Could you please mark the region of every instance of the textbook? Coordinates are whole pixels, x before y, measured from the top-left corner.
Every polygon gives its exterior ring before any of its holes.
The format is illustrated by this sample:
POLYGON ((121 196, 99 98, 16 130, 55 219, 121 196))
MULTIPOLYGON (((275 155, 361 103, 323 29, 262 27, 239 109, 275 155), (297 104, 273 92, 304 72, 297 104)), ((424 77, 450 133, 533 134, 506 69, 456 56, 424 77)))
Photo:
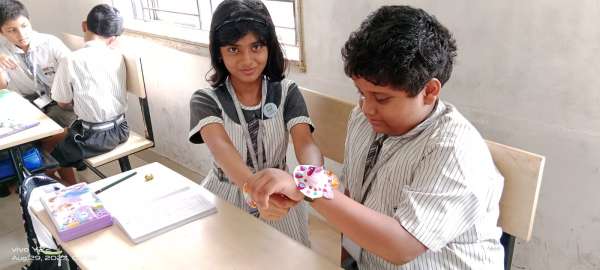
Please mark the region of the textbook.
POLYGON ((116 223, 125 233, 133 243, 139 243, 193 221, 217 212, 215 205, 208 201, 197 188, 189 185, 182 181, 177 181, 169 174, 161 174, 161 171, 155 171, 154 175, 150 176, 141 172, 134 176, 98 194, 113 217, 116 223))
POLYGON ((85 183, 80 183, 75 185, 56 190, 51 191, 41 196, 40 200, 42 204, 56 228, 60 239, 64 241, 68 241, 112 225, 113 224, 111 216, 105 208, 103 204, 100 200, 85 183))

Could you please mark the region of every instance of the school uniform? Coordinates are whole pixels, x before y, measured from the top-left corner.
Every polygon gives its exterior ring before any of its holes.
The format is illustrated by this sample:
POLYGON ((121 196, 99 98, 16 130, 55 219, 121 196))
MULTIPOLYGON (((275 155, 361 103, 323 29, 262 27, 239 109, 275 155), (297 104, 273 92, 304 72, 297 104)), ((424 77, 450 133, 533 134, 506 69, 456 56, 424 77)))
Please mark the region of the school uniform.
MULTIPOLYGON (((198 144, 204 143, 199 131, 208 124, 217 123, 222 125, 242 158, 253 172, 266 168, 278 168, 287 171, 286 156, 290 130, 294 125, 304 123, 313 126, 308 114, 304 100, 296 84, 289 80, 283 80, 279 82, 272 82, 264 78, 263 83, 263 89, 264 97, 259 105, 251 107, 242 106, 237 100, 229 79, 222 85, 214 89, 204 89, 196 91, 192 96, 190 106, 191 111, 189 141, 198 144), (251 139, 253 149, 249 149, 250 142, 245 134, 243 122, 247 123, 247 133, 251 139), (263 127, 260 136, 255 128, 260 123, 263 127), (262 136, 262 149, 258 149, 260 138, 262 136), (256 168, 255 163, 261 161, 262 167, 256 168), (245 118, 240 122, 240 112, 245 118), (239 114, 236 109, 236 103, 240 110, 239 114), (264 152, 261 160, 259 152, 264 152), (253 162, 252 152, 255 154, 253 162)), ((215 161, 204 181, 206 188, 222 198, 251 214, 258 215, 255 209, 249 208, 244 199, 242 191, 226 177, 215 161)), ((305 204, 302 203, 291 209, 285 217, 278 221, 264 221, 283 233, 305 245, 310 246, 308 234, 308 212, 305 204)))
MULTIPOLYGON (((17 64, 16 69, 7 69, 2 72, 4 77, 8 82, 8 89, 18 92, 27 99, 32 101, 44 95, 50 101, 50 89, 60 60, 68 55, 70 51, 59 39, 51 35, 34 32, 32 33, 28 51, 26 52, 5 39, 0 40, 0 53, 4 54, 13 58, 17 64)), ((54 102, 42 109, 53 120, 63 127, 67 127, 77 118, 72 111, 60 109, 54 102)))
POLYGON ((124 115, 127 109, 126 80, 125 64, 122 54, 110 48, 103 41, 88 41, 83 48, 74 52, 60 62, 52 87, 52 99, 61 103, 73 103, 73 109, 78 118, 69 128, 67 137, 57 145, 52 154, 63 167, 71 166, 86 158, 92 157, 109 151, 127 140, 129 135, 128 125, 124 115))
POLYGON ((503 249, 499 241, 501 230, 497 225, 500 199, 503 186, 503 178, 497 170, 486 144, 478 132, 454 107, 439 100, 431 114, 424 121, 404 135, 387 137, 381 134, 375 134, 367 119, 357 106, 351 114, 346 142, 345 159, 341 180, 353 199, 374 210, 392 217, 412 235, 429 249, 406 265, 396 266, 365 250, 360 251, 358 269, 503 269, 503 249), (377 157, 370 162, 366 161, 373 156, 377 157))

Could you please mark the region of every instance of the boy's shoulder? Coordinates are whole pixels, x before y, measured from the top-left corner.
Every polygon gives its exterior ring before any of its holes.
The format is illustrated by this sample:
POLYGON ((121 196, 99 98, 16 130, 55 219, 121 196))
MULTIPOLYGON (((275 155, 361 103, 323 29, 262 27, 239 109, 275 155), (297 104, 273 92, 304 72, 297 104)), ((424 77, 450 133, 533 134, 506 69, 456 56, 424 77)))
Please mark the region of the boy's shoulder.
POLYGON ((57 37, 53 35, 45 33, 34 32, 32 36, 32 42, 34 42, 39 46, 46 48, 54 48, 58 46, 62 47, 65 46, 63 42, 57 37))
POLYGON ((463 146, 484 145, 484 140, 479 132, 468 119, 463 116, 456 107, 449 103, 443 102, 440 99, 440 106, 443 107, 439 115, 435 120, 428 134, 428 141, 430 145, 437 145, 441 144, 446 145, 452 144, 452 147, 456 148, 460 148, 463 146))

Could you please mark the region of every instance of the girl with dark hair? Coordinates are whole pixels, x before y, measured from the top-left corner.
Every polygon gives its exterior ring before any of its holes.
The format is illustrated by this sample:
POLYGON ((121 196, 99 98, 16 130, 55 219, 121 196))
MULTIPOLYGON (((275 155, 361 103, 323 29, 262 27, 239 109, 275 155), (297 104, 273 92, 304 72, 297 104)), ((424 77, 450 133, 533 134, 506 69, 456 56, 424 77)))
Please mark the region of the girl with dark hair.
POLYGON ((266 168, 277 168, 287 171, 286 155, 290 133, 292 138, 297 159, 302 164, 322 165, 323 158, 312 136, 313 127, 303 98, 296 84, 284 78, 286 63, 276 35, 274 25, 265 5, 259 0, 225 0, 215 10, 212 20, 209 45, 212 67, 212 73, 209 78, 212 88, 199 90, 192 95, 190 106, 191 118, 190 142, 198 144, 206 143, 214 158, 214 165, 205 179, 206 188, 229 202, 254 215, 297 241, 309 247, 307 209, 303 203, 297 204, 281 195, 273 195, 271 207, 255 209, 245 198, 243 188, 256 172, 266 168))

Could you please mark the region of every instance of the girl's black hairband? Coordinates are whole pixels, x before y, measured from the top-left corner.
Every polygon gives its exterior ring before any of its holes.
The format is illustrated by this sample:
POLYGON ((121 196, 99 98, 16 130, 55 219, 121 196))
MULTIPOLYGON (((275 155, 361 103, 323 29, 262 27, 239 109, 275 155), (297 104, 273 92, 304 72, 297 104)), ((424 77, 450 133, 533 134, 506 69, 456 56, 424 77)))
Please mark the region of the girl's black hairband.
POLYGON ((256 22, 264 25, 268 25, 267 24, 264 20, 255 18, 245 17, 241 17, 239 18, 238 18, 230 20, 226 20, 214 28, 214 30, 215 32, 222 28, 223 27, 228 24, 234 23, 238 23, 243 21, 247 21, 256 22))

